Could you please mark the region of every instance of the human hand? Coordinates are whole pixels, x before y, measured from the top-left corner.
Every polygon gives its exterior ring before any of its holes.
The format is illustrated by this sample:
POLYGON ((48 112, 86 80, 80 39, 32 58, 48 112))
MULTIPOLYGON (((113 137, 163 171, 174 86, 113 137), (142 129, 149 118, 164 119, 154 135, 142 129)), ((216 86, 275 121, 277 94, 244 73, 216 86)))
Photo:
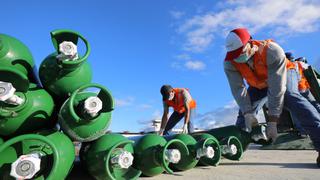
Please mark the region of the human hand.
POLYGON ((182 130, 183 135, 184 134, 188 134, 188 124, 184 124, 182 130))
POLYGON ((247 113, 244 115, 245 121, 245 129, 244 129, 245 131, 250 133, 252 131, 252 127, 255 126, 259 125, 258 124, 258 121, 255 116, 255 115, 251 113, 247 113))
POLYGON ((162 128, 161 128, 158 133, 158 135, 163 136, 164 129, 162 128))
POLYGON ((276 140, 278 135, 277 126, 277 122, 268 122, 267 125, 266 132, 267 138, 272 140, 272 142, 276 142, 274 141, 276 140))

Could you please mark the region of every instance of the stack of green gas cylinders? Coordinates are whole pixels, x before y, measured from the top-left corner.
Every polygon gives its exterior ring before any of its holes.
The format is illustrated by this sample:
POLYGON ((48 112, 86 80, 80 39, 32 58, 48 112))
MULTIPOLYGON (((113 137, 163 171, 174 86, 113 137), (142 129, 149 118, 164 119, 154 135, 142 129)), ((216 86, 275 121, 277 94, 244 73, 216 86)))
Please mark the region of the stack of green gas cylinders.
POLYGON ((92 83, 92 71, 88 61, 89 55, 91 50, 89 42, 79 33, 69 30, 58 30, 50 32, 54 52, 46 56, 37 70, 31 52, 22 42, 8 35, 0 34, 0 179, 39 179, 58 180, 65 179, 73 167, 76 157, 74 142, 78 142, 82 144, 79 156, 80 162, 90 175, 96 179, 116 180, 127 179, 137 179, 140 175, 149 176, 154 176, 164 172, 171 173, 175 171, 185 171, 198 165, 207 166, 217 166, 222 156, 231 160, 239 160, 248 144, 259 139, 263 133, 260 128, 256 131, 252 131, 255 135, 244 132, 234 126, 215 129, 206 132, 191 134, 181 134, 169 136, 160 136, 156 134, 150 134, 127 138, 123 135, 114 133, 107 133, 111 120, 111 114, 114 108, 113 98, 109 90, 101 85, 92 83), (85 52, 78 52, 80 43, 85 46, 85 52))

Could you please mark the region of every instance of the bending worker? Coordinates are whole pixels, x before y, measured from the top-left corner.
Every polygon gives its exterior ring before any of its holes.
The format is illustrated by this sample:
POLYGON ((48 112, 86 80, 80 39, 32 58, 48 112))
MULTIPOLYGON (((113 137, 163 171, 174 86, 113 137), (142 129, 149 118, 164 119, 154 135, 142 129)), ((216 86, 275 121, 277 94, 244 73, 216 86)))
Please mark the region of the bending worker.
POLYGON ((244 124, 247 130, 250 131, 253 125, 257 123, 255 115, 256 110, 252 105, 257 101, 262 100, 263 96, 253 100, 248 93, 244 81, 245 79, 249 86, 254 88, 257 93, 263 94, 268 100, 268 114, 266 134, 269 139, 275 141, 277 137, 277 125, 283 107, 299 120, 301 125, 310 136, 315 148, 318 152, 317 163, 320 167, 320 115, 311 103, 307 100, 298 92, 297 88, 285 88, 288 86, 298 86, 297 78, 286 78, 292 77, 292 73, 295 73, 295 65, 286 58, 283 49, 277 44, 271 40, 253 40, 248 32, 245 28, 239 28, 231 31, 226 38, 226 45, 227 53, 224 62, 224 68, 233 95, 244 117, 236 124, 244 124))
POLYGON ((173 88, 169 85, 163 85, 160 90, 161 94, 162 94, 163 106, 164 111, 163 112, 160 130, 159 133, 161 135, 167 135, 170 130, 184 117, 184 124, 182 129, 182 133, 188 133, 194 130, 193 129, 190 119, 191 115, 196 106, 196 103, 192 98, 187 88, 173 88), (168 120, 169 107, 173 107, 174 111, 168 120))
POLYGON ((316 100, 312 94, 310 90, 310 86, 305 76, 304 75, 303 71, 309 68, 307 67, 310 66, 306 61, 305 58, 301 57, 299 59, 298 57, 295 61, 298 67, 299 75, 299 82, 298 87, 300 94, 308 100, 317 110, 320 114, 320 103, 316 101, 316 100))

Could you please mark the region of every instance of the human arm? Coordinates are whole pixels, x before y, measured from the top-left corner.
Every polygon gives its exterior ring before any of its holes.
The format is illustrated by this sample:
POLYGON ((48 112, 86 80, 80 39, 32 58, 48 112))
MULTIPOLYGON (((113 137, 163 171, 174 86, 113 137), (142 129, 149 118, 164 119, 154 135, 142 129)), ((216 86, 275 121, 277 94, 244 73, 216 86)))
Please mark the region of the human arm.
POLYGON ((247 92, 247 88, 246 87, 243 79, 241 75, 236 69, 230 61, 225 61, 224 64, 224 70, 227 77, 232 94, 240 109, 243 113, 244 114, 248 113, 252 113, 252 108, 249 95, 247 92))
POLYGON ((161 123, 159 134, 160 135, 162 136, 166 126, 168 119, 168 115, 169 109, 168 105, 164 102, 163 103, 163 113, 161 123))
POLYGON ((189 105, 192 100, 192 98, 188 90, 187 89, 183 89, 182 93, 184 100, 185 115, 184 118, 184 124, 188 124, 190 120, 190 114, 191 110, 189 105))
POLYGON ((192 98, 188 90, 187 89, 183 89, 182 93, 184 100, 184 106, 185 110, 184 119, 184 124, 182 129, 183 129, 182 133, 188 133, 188 125, 190 121, 191 110, 190 105, 189 105, 192 100, 192 98))
POLYGON ((287 76, 286 61, 284 52, 282 48, 278 44, 274 43, 270 43, 268 48, 267 55, 268 77, 268 119, 266 132, 269 139, 272 139, 273 143, 276 139, 278 134, 277 129, 277 124, 279 120, 280 115, 282 111, 284 100, 284 94, 286 90, 287 76))
POLYGON ((240 108, 240 109, 244 116, 245 122, 245 126, 244 131, 251 132, 252 128, 252 126, 257 126, 258 122, 253 112, 249 95, 242 76, 238 71, 233 65, 231 62, 224 62, 224 66, 225 72, 227 76, 232 93, 236 101, 240 108))
POLYGON ((269 117, 274 118, 278 118, 280 115, 282 111, 284 98, 284 94, 286 90, 287 72, 286 65, 285 54, 283 50, 278 44, 271 42, 269 45, 267 52, 267 57, 268 79, 268 113, 269 117))

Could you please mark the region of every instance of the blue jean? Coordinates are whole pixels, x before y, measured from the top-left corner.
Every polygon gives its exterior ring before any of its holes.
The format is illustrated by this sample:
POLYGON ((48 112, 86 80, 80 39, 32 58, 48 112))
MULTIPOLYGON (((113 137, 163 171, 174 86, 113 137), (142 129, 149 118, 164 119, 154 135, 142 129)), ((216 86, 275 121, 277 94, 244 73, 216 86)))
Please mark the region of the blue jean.
MULTIPOLYGON (((180 113, 176 111, 174 111, 171 115, 167 123, 163 134, 165 135, 169 135, 168 131, 169 132, 185 115, 185 113, 180 113)), ((193 132, 193 125, 191 121, 193 116, 194 116, 194 110, 191 110, 190 114, 190 118, 188 124, 188 133, 193 132)))
MULTIPOLYGON (((296 69, 291 69, 287 70, 287 86, 286 84, 287 91, 292 92, 299 92, 298 85, 298 81, 299 83, 300 77, 299 71, 296 67, 296 69)), ((294 125, 301 134, 307 134, 307 133, 302 126, 299 121, 297 116, 296 116, 289 111, 294 124, 294 125)))
MULTIPOLYGON (((320 115, 314 106, 305 98, 299 93, 298 88, 298 79, 295 70, 287 70, 287 87, 286 91, 284 95, 284 108, 289 111, 294 121, 298 122, 308 135, 309 134, 312 141, 316 150, 320 152, 320 115)), ((249 89, 248 90, 249 96, 251 97, 255 113, 259 109, 255 108, 260 106, 254 106, 257 103, 261 102, 262 98, 259 96, 264 94, 267 98, 267 94, 265 89, 259 91, 260 95, 255 94, 250 96, 249 89), (252 100, 257 99, 257 102, 252 100)), ((239 118, 239 114, 238 119, 236 124, 242 124, 244 127, 244 118, 243 116, 239 118)))
MULTIPOLYGON (((314 109, 319 113, 320 111, 320 105, 315 99, 311 93, 310 90, 308 90, 304 92, 299 92, 298 86, 297 85, 300 79, 301 78, 298 70, 296 69, 297 70, 290 69, 292 70, 288 70, 287 85, 287 90, 288 88, 289 92, 293 92, 297 93, 298 92, 309 102, 308 105, 309 106, 310 104, 315 108, 310 108, 310 110, 314 111, 314 109)), ((308 132, 302 126, 298 116, 293 113, 290 112, 292 119, 295 125, 295 126, 301 134, 308 134, 308 132)))
MULTIPOLYGON (((263 106, 267 101, 267 94, 268 90, 267 88, 261 89, 260 89, 250 86, 247 90, 253 108, 253 112, 256 116, 260 110, 261 110, 263 106)), ((239 110, 237 119, 236 123, 236 127, 237 126, 243 129, 244 127, 245 129, 245 120, 242 112, 239 110)))
POLYGON ((300 92, 300 94, 308 100, 316 109, 320 114, 320 103, 316 101, 316 100, 309 89, 303 92, 300 92))
POLYGON ((316 150, 320 152, 320 116, 318 112, 312 104, 298 92, 288 91, 286 91, 284 98, 284 109, 285 107, 289 111, 291 115, 293 120, 296 122, 296 126, 299 124, 304 131, 308 134, 310 135, 311 140, 312 140, 316 150))

